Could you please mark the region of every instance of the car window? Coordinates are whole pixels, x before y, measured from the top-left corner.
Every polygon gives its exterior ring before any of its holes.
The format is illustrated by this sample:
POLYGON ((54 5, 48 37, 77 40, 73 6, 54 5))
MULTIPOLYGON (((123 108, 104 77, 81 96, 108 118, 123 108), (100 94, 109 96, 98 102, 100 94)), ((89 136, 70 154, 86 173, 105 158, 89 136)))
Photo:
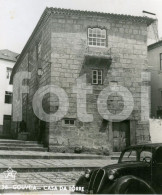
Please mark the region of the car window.
POLYGON ((162 148, 159 148, 156 152, 156 158, 155 156, 157 163, 162 163, 162 148))
POLYGON ((123 156, 121 160, 121 162, 126 162, 133 161, 137 161, 137 151, 135 150, 128 150, 130 151, 126 151, 123 156))
POLYGON ((151 161, 152 157, 152 152, 150 151, 145 150, 141 152, 140 155, 140 161, 148 161, 146 162, 151 161))

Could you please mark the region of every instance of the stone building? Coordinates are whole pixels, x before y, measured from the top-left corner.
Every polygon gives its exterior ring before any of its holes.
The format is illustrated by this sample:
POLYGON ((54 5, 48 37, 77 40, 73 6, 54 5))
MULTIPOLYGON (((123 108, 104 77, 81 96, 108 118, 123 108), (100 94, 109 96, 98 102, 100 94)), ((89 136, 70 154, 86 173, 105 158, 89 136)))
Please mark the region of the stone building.
MULTIPOLYGON (((25 46, 14 68, 12 74, 11 82, 13 82, 14 75, 18 72, 25 71, 31 72, 31 78, 26 83, 29 87, 29 94, 23 94, 23 118, 27 125, 27 131, 30 133, 28 139, 38 139, 39 135, 41 120, 36 117, 33 111, 32 106, 33 96, 38 88, 48 85, 56 85, 64 89, 69 99, 69 108, 67 113, 63 118, 56 122, 45 122, 44 143, 48 146, 50 151, 73 151, 76 146, 82 147, 86 151, 98 149, 103 150, 107 148, 112 151, 119 151, 126 146, 149 140, 149 125, 148 120, 141 121, 141 94, 143 93, 147 98, 147 92, 140 92, 143 84, 140 74, 148 68, 147 53, 147 28, 154 20, 147 17, 142 17, 95 12, 52 8, 46 8, 28 41, 25 46), (97 103, 98 97, 102 90, 109 86, 116 87, 122 93, 122 86, 128 89, 131 93, 134 99, 134 105, 133 110, 129 116, 123 121, 110 121, 100 115, 97 108, 97 103), (85 78, 87 85, 93 87, 92 94, 87 94, 87 99, 85 103, 80 96, 80 106, 87 109, 87 114, 93 114, 93 121, 89 122, 83 122, 78 119, 77 110, 77 94, 73 91, 73 87, 79 78, 86 74, 85 78)), ((106 99, 109 112, 115 115, 121 113, 124 106, 123 99, 119 94, 114 92, 106 99)), ((44 110, 48 113, 56 113, 59 106, 59 101, 56 95, 49 93, 44 96, 43 103, 44 110)), ((13 122, 12 127, 16 133, 19 127, 19 122, 13 122)), ((126 94, 127 109, 133 105, 126 94)), ((14 91, 19 83, 14 82, 14 91)), ((148 107, 145 103, 143 108, 148 107)), ((81 88, 85 86, 80 83, 81 88)))
POLYGON ((158 118, 162 118, 162 41, 159 41, 155 43, 148 46, 148 55, 149 69, 151 73, 151 117, 158 118))
POLYGON ((156 18, 155 20, 152 24, 148 26, 148 40, 147 45, 150 45, 159 41, 158 25, 158 21, 156 18))
POLYGON ((5 49, 4 50, 0 50, 0 137, 7 137, 9 138, 11 133, 10 131, 11 121, 11 117, 12 99, 12 85, 9 84, 12 69, 17 59, 16 60, 16 56, 18 56, 18 54, 9 50, 5 49))

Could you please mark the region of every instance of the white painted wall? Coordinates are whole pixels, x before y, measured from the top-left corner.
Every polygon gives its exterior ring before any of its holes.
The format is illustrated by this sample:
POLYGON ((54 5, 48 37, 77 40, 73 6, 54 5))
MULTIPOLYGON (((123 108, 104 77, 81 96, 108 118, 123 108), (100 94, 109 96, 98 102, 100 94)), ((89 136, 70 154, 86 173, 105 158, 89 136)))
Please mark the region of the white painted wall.
POLYGON ((12 104, 5 104, 5 91, 13 92, 12 91, 12 85, 9 85, 9 79, 7 79, 7 67, 12 68, 13 68, 13 67, 15 63, 15 62, 4 60, 0 59, 0 125, 3 125, 3 115, 11 115, 11 110, 12 104))
POLYGON ((162 143, 162 119, 150 119, 150 128, 151 142, 154 143, 162 143))

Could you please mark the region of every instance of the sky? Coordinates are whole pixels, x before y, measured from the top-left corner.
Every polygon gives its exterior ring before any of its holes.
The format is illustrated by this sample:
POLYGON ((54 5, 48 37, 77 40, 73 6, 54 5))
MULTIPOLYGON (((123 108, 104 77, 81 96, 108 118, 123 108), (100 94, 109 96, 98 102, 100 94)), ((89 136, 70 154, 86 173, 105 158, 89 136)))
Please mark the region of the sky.
POLYGON ((159 28, 159 36, 162 37, 162 0, 0 0, 0 49, 8 49, 15 52, 20 53, 25 45, 32 32, 45 8, 48 7, 66 8, 75 9, 95 11, 105 12, 110 13, 125 14, 141 16, 143 15, 142 12, 143 10, 155 13, 158 20, 159 28))

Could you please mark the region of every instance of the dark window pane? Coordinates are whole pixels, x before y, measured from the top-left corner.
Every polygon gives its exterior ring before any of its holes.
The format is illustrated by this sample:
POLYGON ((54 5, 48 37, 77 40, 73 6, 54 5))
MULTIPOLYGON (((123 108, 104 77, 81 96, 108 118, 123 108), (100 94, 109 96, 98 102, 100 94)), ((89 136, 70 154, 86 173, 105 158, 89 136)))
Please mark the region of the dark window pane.
POLYGON ((69 120, 65 120, 65 124, 69 124, 69 120))
POLYGON ((12 72, 12 68, 7 67, 7 73, 6 78, 9 79, 10 79, 11 74, 12 72))
POLYGON ((10 104, 12 103, 12 93, 11 92, 7 92, 6 90, 5 95, 5 103, 10 104))
POLYGON ((70 124, 74 124, 74 120, 70 120, 70 124))
POLYGON ((98 80, 98 84, 102 84, 102 80, 98 80))
POLYGON ((74 119, 66 119, 64 120, 66 125, 74 125, 74 119))

